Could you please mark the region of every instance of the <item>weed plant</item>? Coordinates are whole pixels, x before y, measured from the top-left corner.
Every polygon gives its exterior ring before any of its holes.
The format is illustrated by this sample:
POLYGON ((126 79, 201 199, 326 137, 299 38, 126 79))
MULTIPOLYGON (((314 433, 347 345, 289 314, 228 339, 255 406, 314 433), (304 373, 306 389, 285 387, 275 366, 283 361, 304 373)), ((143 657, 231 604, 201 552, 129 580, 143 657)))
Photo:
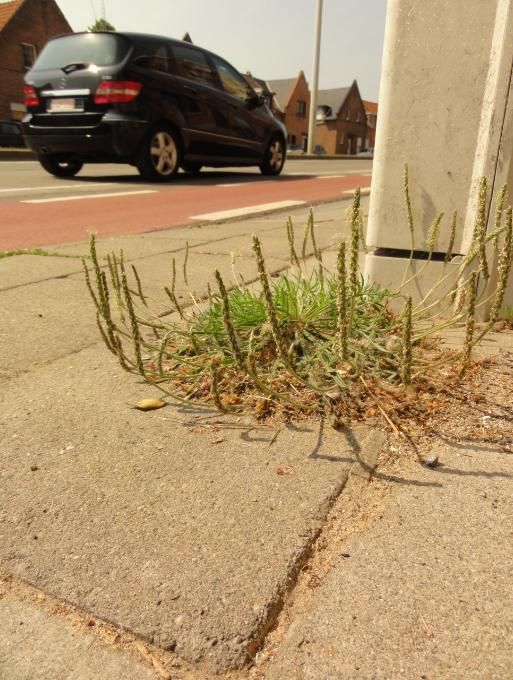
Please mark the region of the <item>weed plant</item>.
MULTIPOLYGON (((238 274, 237 284, 228 288, 219 271, 215 271, 215 291, 209 283, 208 294, 201 302, 191 293, 192 305, 180 305, 175 292, 177 262, 172 260, 169 286, 163 286, 172 308, 164 316, 152 315, 137 270, 132 265, 130 273, 122 253, 109 255, 106 266, 98 260, 94 234, 90 242, 91 271, 83 260, 87 285, 95 306, 99 330, 107 346, 125 370, 141 375, 143 379, 180 403, 198 402, 226 412, 253 411, 258 417, 324 415, 335 427, 352 419, 382 414, 392 428, 397 429, 397 419, 405 408, 418 408, 419 396, 462 378, 471 365, 472 349, 498 319, 513 258, 511 208, 505 209, 506 188, 501 189, 495 201, 495 227, 486 234, 487 184, 483 178, 479 188, 479 202, 471 248, 456 264, 451 263, 457 216, 451 218, 449 246, 439 279, 422 300, 415 301, 403 291, 428 267, 436 248, 443 223, 443 212, 433 222, 428 232, 428 255, 416 272, 412 272, 415 246, 413 215, 405 166, 404 189, 407 223, 411 238, 411 253, 400 288, 392 292, 364 279, 358 269, 358 254, 364 248, 360 191, 356 190, 349 218, 350 239, 339 242, 335 272, 326 268, 315 238, 315 222, 311 210, 304 233, 300 255, 296 249, 295 229, 290 218, 286 224, 291 266, 277 278, 269 277, 260 241, 255 235, 252 242, 259 279, 248 283, 238 274), (440 330, 465 323, 465 344, 459 353, 443 349, 439 341, 440 330), (489 322, 476 333, 475 312, 484 305, 491 309, 489 322)), ((187 285, 188 243, 181 275, 187 285)))

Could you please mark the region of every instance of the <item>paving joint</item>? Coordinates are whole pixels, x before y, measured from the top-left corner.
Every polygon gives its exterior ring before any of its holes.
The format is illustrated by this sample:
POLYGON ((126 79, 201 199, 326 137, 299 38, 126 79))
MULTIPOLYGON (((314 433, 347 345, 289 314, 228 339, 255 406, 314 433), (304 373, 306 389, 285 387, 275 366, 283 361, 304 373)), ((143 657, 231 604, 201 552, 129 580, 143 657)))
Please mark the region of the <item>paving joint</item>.
MULTIPOLYGON (((266 663, 271 660, 275 650, 281 643, 288 630, 313 598, 313 589, 322 584, 316 573, 321 570, 318 565, 320 555, 333 544, 334 531, 338 532, 338 527, 333 525, 342 506, 357 506, 359 514, 364 514, 367 509, 365 492, 373 475, 377 468, 379 459, 386 445, 387 438, 383 431, 372 429, 359 445, 349 429, 343 429, 352 446, 356 459, 349 469, 346 478, 337 493, 334 493, 321 525, 310 543, 296 572, 294 581, 284 594, 280 607, 260 646, 254 654, 253 667, 263 672, 266 663)), ((323 580, 334 566, 330 563, 330 568, 321 575, 323 580)), ((354 530, 358 530, 359 516, 354 523, 354 530)))
POLYGON ((177 654, 154 645, 140 636, 109 621, 104 620, 82 609, 73 603, 55 596, 25 580, 0 570, 0 600, 11 592, 18 601, 35 603, 38 608, 47 611, 51 615, 65 620, 81 632, 88 631, 99 646, 112 646, 125 650, 132 656, 143 660, 156 671, 157 677, 163 680, 172 680, 172 676, 165 667, 179 668, 182 672, 190 673, 192 669, 191 664, 177 654))
POLYGON ((103 344, 102 340, 98 339, 79 348, 71 350, 61 355, 53 357, 52 359, 46 361, 42 361, 37 364, 26 369, 18 370, 15 369, 11 374, 2 374, 0 369, 0 382, 6 382, 13 381, 20 377, 31 373, 36 369, 40 369, 44 367, 48 367, 57 362, 62 360, 79 354, 92 348, 103 344))
POLYGON ((322 521, 297 559, 287 577, 287 586, 270 605, 267 621, 257 634, 257 638, 248 648, 248 653, 251 657, 250 666, 254 664, 256 659, 265 647, 268 637, 283 621, 284 612, 290 612, 295 598, 295 592, 300 582, 301 574, 309 569, 311 563, 315 558, 318 546, 324 539, 325 532, 328 526, 328 519, 332 511, 337 504, 344 501, 346 494, 350 494, 352 498, 360 496, 361 491, 367 484, 377 466, 379 456, 385 441, 385 435, 378 430, 371 430, 360 445, 350 429, 345 429, 344 433, 352 446, 356 459, 338 486, 327 500, 322 521))
POLYGON ((255 638, 247 647, 248 660, 247 665, 251 666, 254 662, 256 657, 264 646, 268 635, 274 630, 280 621, 280 617, 288 601, 292 597, 301 573, 309 563, 315 550, 315 546, 323 531, 329 513, 342 494, 349 478, 349 473, 345 473, 337 486, 332 493, 326 500, 322 518, 318 528, 314 530, 311 536, 292 565, 286 577, 286 586, 277 592, 274 600, 269 603, 266 621, 256 633, 255 638))

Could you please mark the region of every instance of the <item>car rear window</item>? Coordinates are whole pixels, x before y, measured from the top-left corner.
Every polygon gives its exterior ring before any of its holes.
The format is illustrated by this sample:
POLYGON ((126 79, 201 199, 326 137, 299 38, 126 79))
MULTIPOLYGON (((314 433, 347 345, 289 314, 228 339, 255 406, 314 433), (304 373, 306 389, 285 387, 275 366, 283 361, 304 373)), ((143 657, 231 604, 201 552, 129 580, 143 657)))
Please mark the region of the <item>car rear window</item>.
POLYGON ((61 69, 71 64, 81 63, 99 66, 110 66, 120 63, 126 56, 131 46, 130 42, 122 36, 102 33, 86 33, 61 37, 48 42, 37 59, 33 68, 38 70, 55 69, 61 69))

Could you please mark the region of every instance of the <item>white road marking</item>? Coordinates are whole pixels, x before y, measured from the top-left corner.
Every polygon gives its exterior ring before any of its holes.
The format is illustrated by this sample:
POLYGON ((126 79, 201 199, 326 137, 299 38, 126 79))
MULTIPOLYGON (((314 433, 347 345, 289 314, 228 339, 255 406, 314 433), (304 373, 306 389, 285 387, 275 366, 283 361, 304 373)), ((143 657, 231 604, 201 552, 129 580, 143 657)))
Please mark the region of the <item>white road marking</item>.
POLYGON ((286 200, 286 201, 275 202, 271 203, 254 205, 236 209, 198 215, 191 216, 190 219, 201 220, 214 221, 227 218, 236 217, 263 212, 280 208, 297 206, 305 204, 305 201, 286 200))
POLYGON ((248 180, 246 181, 239 182, 233 183, 227 183, 217 184, 214 186, 221 187, 229 187, 244 186, 250 184, 267 184, 272 182, 275 180, 248 180))
POLYGON ((0 189, 0 193, 14 193, 18 192, 20 193, 40 191, 54 191, 70 189, 87 189, 93 186, 101 186, 105 187, 110 186, 119 186, 119 184, 109 183, 89 183, 82 186, 76 184, 64 185, 54 185, 34 187, 17 187, 0 189))
POLYGON ((43 199, 36 199, 20 201, 20 203, 37 204, 43 203, 58 202, 76 200, 84 200, 94 198, 114 197, 121 196, 127 196, 143 194, 158 193, 156 190, 143 190, 139 191, 113 192, 110 193, 93 194, 78 196, 71 196, 43 199))
MULTIPOLYGON (((370 187, 360 188, 360 193, 363 195, 371 193, 370 192, 370 187)), ((348 190, 342 191, 342 195, 346 195, 353 196, 355 191, 353 188, 352 190, 348 190)))

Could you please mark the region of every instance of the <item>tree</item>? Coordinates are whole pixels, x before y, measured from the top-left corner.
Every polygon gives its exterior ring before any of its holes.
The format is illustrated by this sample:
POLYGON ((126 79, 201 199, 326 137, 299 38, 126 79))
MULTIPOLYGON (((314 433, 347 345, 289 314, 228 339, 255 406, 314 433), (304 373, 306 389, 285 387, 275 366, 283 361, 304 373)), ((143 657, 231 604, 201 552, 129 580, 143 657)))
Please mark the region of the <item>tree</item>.
POLYGON ((104 18, 98 18, 93 25, 88 27, 88 31, 93 32, 110 31, 114 31, 116 30, 114 26, 104 18))

